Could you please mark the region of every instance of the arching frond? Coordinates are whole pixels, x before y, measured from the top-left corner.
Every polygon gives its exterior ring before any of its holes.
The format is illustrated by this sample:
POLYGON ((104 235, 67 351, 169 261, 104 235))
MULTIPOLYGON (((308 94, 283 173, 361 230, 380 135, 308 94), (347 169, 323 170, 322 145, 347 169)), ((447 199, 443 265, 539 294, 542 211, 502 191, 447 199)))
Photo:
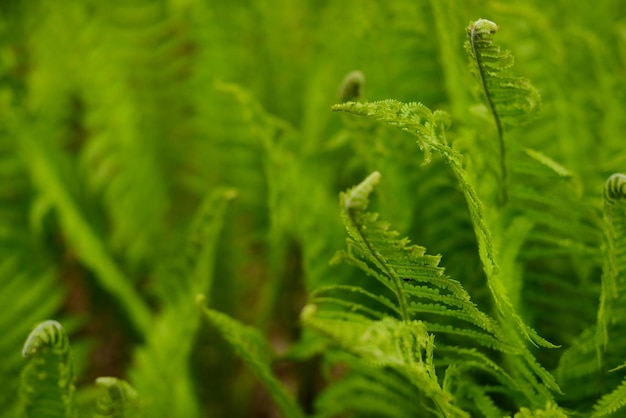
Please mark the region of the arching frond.
POLYGON ((332 111, 342 111, 360 115, 368 116, 396 127, 417 137, 418 143, 425 155, 425 164, 431 161, 431 151, 434 149, 438 151, 442 150, 440 145, 446 143, 443 131, 449 122, 449 115, 441 110, 433 112, 421 103, 404 103, 390 99, 385 101, 364 103, 354 102, 348 102, 341 104, 337 104, 332 107, 332 111))
POLYGON ((515 413, 514 418, 567 418, 568 415, 560 408, 556 404, 552 403, 548 403, 544 409, 537 409, 521 408, 519 412, 515 413))

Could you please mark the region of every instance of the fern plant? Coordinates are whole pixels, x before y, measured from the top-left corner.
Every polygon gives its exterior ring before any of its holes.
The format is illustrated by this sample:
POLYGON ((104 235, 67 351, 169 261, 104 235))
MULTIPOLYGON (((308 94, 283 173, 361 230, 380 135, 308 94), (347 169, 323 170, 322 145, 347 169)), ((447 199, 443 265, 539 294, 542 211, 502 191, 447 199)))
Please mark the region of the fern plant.
POLYGON ((22 350, 22 355, 29 359, 29 363, 23 370, 21 381, 21 416, 28 417, 44 416, 75 417, 75 408, 73 398, 75 389, 74 384, 73 361, 71 354, 68 338, 63 328, 58 322, 50 320, 38 325, 29 335, 22 350))
MULTIPOLYGON (((314 295, 313 302, 340 306, 346 305, 347 311, 321 311, 319 320, 311 313, 312 307, 303 313, 303 323, 333 336, 343 348, 348 348, 358 355, 361 350, 381 350, 378 358, 365 358, 366 362, 371 362, 383 367, 398 361, 394 356, 409 356, 420 350, 398 340, 395 354, 385 352, 385 342, 369 341, 369 330, 356 332, 354 323, 364 323, 365 329, 373 320, 384 321, 390 314, 402 321, 413 321, 418 318, 429 318, 419 325, 424 328, 422 337, 406 336, 411 340, 428 339, 427 329, 437 336, 437 351, 440 355, 441 364, 454 367, 457 380, 461 378, 462 370, 468 372, 476 368, 502 384, 501 388, 494 390, 501 394, 506 393, 513 397, 526 396, 528 401, 539 400, 541 405, 554 399, 545 388, 558 389, 552 377, 537 365, 530 354, 523 347, 515 346, 495 320, 478 309, 460 283, 444 275, 439 263, 439 257, 427 256, 424 248, 408 245, 408 240, 402 239, 374 214, 366 212, 369 194, 380 177, 380 173, 374 173, 362 183, 342 196, 341 203, 346 227, 351 237, 348 242, 349 252, 340 256, 381 283, 394 297, 371 293, 361 287, 339 286, 319 289, 314 295), (517 380, 485 355, 485 349, 508 353, 524 360, 515 362, 517 380), (360 295, 364 301, 351 303, 347 297, 339 297, 343 293, 360 295), (365 348, 358 348, 359 341, 364 341, 365 348)), ((429 372, 431 383, 412 382, 433 400, 442 415, 464 416, 464 412, 449 403, 453 395, 445 393, 439 386, 434 368, 429 372)), ((471 410, 485 414, 494 409, 493 402, 488 402, 488 393, 482 392, 481 401, 486 403, 472 405, 471 410)), ((402 332, 398 330, 392 331, 395 326, 382 333, 401 338, 402 332)), ((432 357, 433 346, 426 348, 432 357)))
MULTIPOLYGON (((531 218, 523 212, 512 218, 510 212, 505 209, 487 216, 478 193, 474 189, 471 179, 462 165, 460 155, 447 145, 446 137, 437 138, 437 120, 419 105, 387 101, 375 103, 348 103, 334 106, 334 110, 341 110, 368 116, 398 127, 416 136, 420 147, 426 153, 428 162, 431 149, 439 151, 454 173, 465 195, 473 220, 485 272, 498 315, 498 319, 506 332, 504 340, 510 342, 522 352, 520 358, 509 362, 516 376, 530 376, 526 367, 534 369, 541 380, 529 383, 528 400, 539 399, 549 404, 555 400, 545 389, 550 388, 558 392, 559 388, 551 374, 539 366, 518 338, 523 337, 536 344, 555 348, 526 325, 517 310, 520 274, 512 269, 519 254, 523 254, 523 238, 516 244, 494 236, 494 232, 512 236, 527 236, 533 227, 531 218), (511 325, 515 324, 519 334, 511 333, 511 325), (515 298, 511 303, 510 294, 515 298)), ((504 130, 506 118, 525 116, 536 107, 538 93, 524 80, 501 76, 500 72, 513 64, 510 53, 501 53, 499 48, 493 46, 491 38, 498 27, 492 22, 480 19, 468 28, 468 41, 466 45, 474 71, 481 83, 497 128, 500 152, 500 175, 501 179, 500 204, 507 204, 507 172, 505 154, 504 130)), ((363 231, 370 233, 376 229, 365 223, 358 231, 372 257, 369 261, 381 269, 385 266, 380 262, 385 253, 376 245, 389 244, 390 239, 373 240, 370 244, 364 238, 363 231)), ((545 167, 561 176, 568 177, 568 171, 539 152, 528 150, 527 155, 536 161, 536 165, 545 167)), ((399 314, 406 320, 406 300, 398 296, 399 314)), ((375 277, 379 273, 361 260, 357 265, 375 277)), ((352 206, 352 199, 347 199, 346 210, 352 206)), ((406 263, 395 263, 406 271, 406 263)), ((362 205, 364 200, 361 196, 355 205, 362 205)), ((398 278, 392 281, 398 290, 398 278)), ((611 403, 607 398, 603 405, 611 403)), ((395 271, 387 267, 386 272, 395 271)), ((494 406, 490 401, 487 405, 494 406)), ((482 413, 487 414, 487 408, 482 413)))
MULTIPOLYGON (((21 354, 28 359, 28 364, 24 367, 21 378, 20 395, 20 411, 17 416, 24 417, 47 417, 70 418, 77 416, 74 397, 75 391, 75 379, 73 358, 68 337, 63 327, 58 321, 48 320, 37 325, 27 337, 21 354)), ((107 391, 98 399, 95 417, 137 417, 139 412, 137 405, 137 392, 125 381, 111 377, 100 377, 95 382, 107 391)))
POLYGON ((419 0, 316 2, 235 2, 138 0, 107 6, 91 0, 70 0, 61 9, 43 0, 17 0, 0 5, 0 326, 0 410, 8 416, 141 416, 498 417, 623 416, 624 406, 623 269, 624 175, 625 154, 620 139, 624 130, 626 40, 620 0, 592 3, 419 0), (26 358, 20 358, 20 345, 26 340, 26 358))

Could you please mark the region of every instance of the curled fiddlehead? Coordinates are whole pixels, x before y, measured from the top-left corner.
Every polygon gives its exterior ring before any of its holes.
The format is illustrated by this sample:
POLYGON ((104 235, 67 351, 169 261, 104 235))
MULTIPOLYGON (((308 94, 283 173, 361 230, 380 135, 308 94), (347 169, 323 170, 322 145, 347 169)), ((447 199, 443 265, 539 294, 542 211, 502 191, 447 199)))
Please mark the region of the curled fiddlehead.
POLYGON ((107 391, 99 398, 97 404, 97 412, 94 418, 120 418, 136 416, 138 395, 134 388, 125 381, 112 377, 100 377, 96 379, 96 384, 107 391))
POLYGON ((74 412, 73 398, 74 388, 73 382, 74 378, 70 346, 68 338, 63 328, 57 321, 48 320, 39 324, 29 335, 23 347, 22 354, 29 362, 23 369, 20 388, 22 417, 74 417, 74 412))
POLYGON ((339 99, 341 103, 352 101, 357 101, 361 98, 362 94, 363 87, 365 82, 365 77, 361 71, 356 70, 347 74, 342 83, 339 90, 339 99))
POLYGON ((504 132, 506 127, 522 124, 530 120, 539 106, 540 100, 540 95, 527 79, 509 75, 508 70, 514 65, 514 58, 509 50, 502 51, 500 46, 493 44, 493 37, 498 30, 498 26, 493 22, 486 19, 479 19, 468 26, 466 30, 467 36, 465 47, 470 59, 470 67, 472 72, 479 81, 485 98, 496 125, 498 134, 500 153, 500 167, 502 179, 502 198, 506 199, 505 185, 507 176, 504 132))
POLYGON ((609 204, 614 204, 620 199, 626 198, 626 175, 619 173, 615 173, 610 176, 607 180, 605 184, 604 190, 604 194, 605 202, 609 204))

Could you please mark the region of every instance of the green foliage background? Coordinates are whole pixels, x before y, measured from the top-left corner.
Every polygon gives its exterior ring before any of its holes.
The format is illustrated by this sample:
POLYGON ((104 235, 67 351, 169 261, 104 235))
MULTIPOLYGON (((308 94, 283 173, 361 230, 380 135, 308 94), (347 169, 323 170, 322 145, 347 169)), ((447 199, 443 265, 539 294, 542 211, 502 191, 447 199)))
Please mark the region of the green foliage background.
MULTIPOLYGON (((0 4, 0 383, 0 412, 10 417, 22 410, 18 387, 28 379, 20 352, 31 328, 51 317, 63 323, 73 349, 77 416, 195 416, 467 416, 555 416, 611 413, 624 404, 625 293, 624 190, 619 182, 602 198, 608 176, 626 169, 626 15, 621 1, 347 0, 202 1, 198 0, 63 1, 15 0, 0 4), (464 48, 467 23, 483 17, 499 24, 493 41, 515 55, 514 75, 527 77, 541 95, 541 108, 525 126, 506 126, 508 176, 503 181, 497 128, 464 48), (357 238, 362 227, 383 228, 365 205, 337 204, 337 196, 375 171, 382 173, 371 205, 394 229, 434 255, 420 260, 461 286, 433 281, 429 302, 418 308, 425 295, 405 283, 422 277, 421 263, 401 278, 382 268, 400 255, 380 261, 392 244, 400 251, 414 251, 392 234, 380 241, 357 238), (365 74, 362 101, 390 99, 420 103, 449 113, 391 112, 389 103, 359 111, 382 121, 330 112, 345 76, 355 69, 365 74), (118 384, 140 404, 127 412, 115 402, 118 384), (485 336, 446 334, 468 319, 473 331, 487 323, 485 336), (437 319, 447 291, 460 311, 437 319), (410 124, 416 114, 436 128, 429 136, 410 124), (397 315, 396 303, 407 299, 407 316, 397 315), (336 253, 346 247, 347 227, 355 253, 336 253), (102 387, 109 389, 114 409, 101 397, 102 387), (489 266, 490 252, 500 265, 497 272, 489 266)), ((373 183, 354 192, 367 201, 373 183)))

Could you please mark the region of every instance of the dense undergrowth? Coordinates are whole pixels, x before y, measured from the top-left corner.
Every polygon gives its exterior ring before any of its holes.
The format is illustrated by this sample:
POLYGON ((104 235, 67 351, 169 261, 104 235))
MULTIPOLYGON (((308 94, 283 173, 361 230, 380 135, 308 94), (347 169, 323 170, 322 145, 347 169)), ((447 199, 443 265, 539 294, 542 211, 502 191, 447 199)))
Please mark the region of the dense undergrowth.
POLYGON ((626 129, 626 22, 622 2, 398 0, 390 1, 267 1, 135 0, 122 2, 17 0, 0 4, 0 331, 1 416, 58 417, 505 417, 624 416, 626 407, 626 174, 626 153, 622 139, 626 129))

